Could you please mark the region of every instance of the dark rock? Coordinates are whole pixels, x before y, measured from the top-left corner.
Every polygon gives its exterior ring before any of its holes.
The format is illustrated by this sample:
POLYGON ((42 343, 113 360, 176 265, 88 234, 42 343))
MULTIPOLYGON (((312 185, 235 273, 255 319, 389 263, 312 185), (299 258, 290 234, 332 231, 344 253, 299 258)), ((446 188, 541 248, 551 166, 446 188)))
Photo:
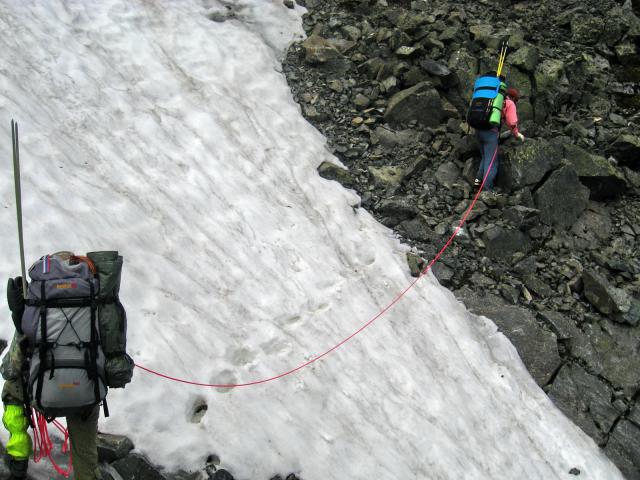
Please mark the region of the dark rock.
POLYGON ((606 315, 610 315, 614 320, 633 325, 638 324, 640 313, 638 302, 634 299, 622 289, 614 287, 603 276, 592 270, 586 270, 582 276, 584 284, 584 294, 587 299, 599 311, 606 315))
POLYGON ((325 161, 318 168, 318 172, 321 177, 329 180, 333 180, 338 182, 342 185, 349 188, 354 185, 354 179, 348 169, 339 166, 333 163, 325 161))
POLYGON ((572 232, 578 237, 586 240, 589 246, 596 248, 600 242, 608 239, 611 233, 612 225, 611 219, 609 213, 602 207, 598 207, 595 203, 590 203, 589 207, 583 213, 572 227, 572 232))
POLYGON ((390 191, 394 191, 394 188, 400 185, 405 178, 406 172, 404 168, 399 166, 385 166, 377 167, 371 166, 367 169, 370 174, 374 184, 379 187, 388 189, 390 191))
POLYGON ((418 241, 429 241, 437 237, 436 236, 432 229, 423 216, 419 215, 412 219, 404 221, 398 224, 397 229, 401 233, 407 238, 418 241))
POLYGON ((620 172, 602 156, 594 155, 579 147, 569 144, 563 145, 565 156, 577 173, 581 183, 589 188, 590 192, 590 198, 593 200, 601 200, 618 196, 624 192, 625 186, 625 180, 621 172, 620 172))
POLYGON ((166 480, 166 477, 162 474, 143 456, 137 453, 133 453, 119 460, 117 460, 111 464, 122 478, 122 480, 166 480))
POLYGON ((538 385, 546 385, 551 379, 561 364, 555 335, 541 327, 536 321, 532 313, 524 308, 505 304, 499 297, 489 294, 482 296, 464 289, 456 291, 456 296, 462 300, 469 310, 476 314, 490 318, 514 345, 527 368, 538 385))
POLYGON ((422 82, 408 89, 400 91, 391 98, 387 109, 384 116, 385 121, 395 125, 408 123, 414 120, 425 126, 437 127, 445 117, 444 107, 439 94, 428 82, 422 82))
POLYGON ((312 64, 325 63, 342 57, 342 55, 335 45, 328 40, 318 35, 311 35, 302 44, 305 50, 305 60, 312 64))
POLYGON ((419 133, 411 129, 396 131, 384 126, 380 126, 375 128, 371 135, 372 140, 376 143, 379 143, 384 146, 390 148, 409 145, 419 141, 419 133))
POLYGON ((608 149, 609 154, 617 158, 622 165, 626 165, 635 170, 640 170, 640 136, 628 134, 623 134, 618 137, 615 140, 608 149))
POLYGON ((484 232, 482 239, 486 247, 486 255, 491 258, 496 259, 505 259, 509 258, 516 253, 528 253, 532 247, 531 242, 528 236, 519 230, 515 229, 510 229, 500 226, 496 226, 484 232))
MULTIPOLYGON (((202 480, 202 472, 200 471, 189 472, 182 470, 178 470, 180 471, 169 473, 166 476, 167 480, 202 480)), ((105 478, 101 480, 106 480, 105 478)))
POLYGON ((134 447, 134 446, 131 440, 125 436, 102 433, 98 433, 97 441, 98 457, 99 461, 110 463, 125 457, 134 447))
POLYGON ((555 333, 558 340, 566 340, 580 337, 582 333, 575 324, 575 322, 560 312, 546 310, 538 313, 538 317, 540 318, 551 327, 552 331, 555 333))
POLYGON ((585 14, 579 14, 572 17, 571 26, 572 37, 575 42, 587 45, 593 45, 598 42, 605 31, 605 23, 602 17, 585 14))
POLYGON ((605 319, 601 322, 602 326, 594 323, 588 323, 583 326, 586 337, 569 340, 570 348, 573 354, 584 361, 591 371, 605 378, 614 385, 624 391, 625 395, 629 398, 633 397, 640 387, 640 358, 637 354, 637 346, 640 342, 640 332, 631 329, 627 326, 614 323, 605 319))
POLYGON ((441 262, 436 262, 431 268, 431 270, 440 283, 446 285, 450 283, 454 276, 455 272, 452 268, 441 262))
POLYGON ((548 285, 544 283, 541 279, 536 276, 531 275, 524 278, 524 282, 529 291, 533 292, 539 296, 539 297, 546 298, 552 297, 554 293, 548 285))
POLYGON ((420 63, 420 65, 428 74, 438 77, 447 77, 451 75, 451 70, 447 66, 428 58, 424 58, 420 63))
POLYGON ((540 217, 543 222, 548 225, 563 228, 571 227, 586 208, 588 204, 589 190, 580 183, 576 171, 571 167, 565 166, 553 172, 540 188, 536 192, 534 196, 536 205, 540 212, 540 217))
POLYGON ((533 139, 527 141, 523 144, 514 150, 509 151, 501 165, 497 180, 497 185, 509 191, 519 190, 524 187, 538 184, 545 176, 550 171, 560 165, 562 158, 562 149, 557 145, 546 141, 533 139))
POLYGON ((539 222, 539 210, 518 205, 505 209, 503 216, 505 220, 509 222, 517 228, 523 230, 528 230, 534 226, 539 222))
POLYGON ((439 184, 449 189, 451 189, 453 185, 461 180, 460 173, 460 169, 452 162, 447 162, 440 165, 436 171, 435 178, 439 184))
POLYGON ((538 50, 534 47, 530 45, 527 45, 510 54, 509 59, 510 64, 523 69, 528 72, 533 72, 538 62, 538 50))
POLYGON ((640 480, 640 427, 627 420, 622 419, 616 426, 609 438, 605 451, 609 457, 613 460, 624 475, 627 480, 640 480))
POLYGON ((404 221, 411 219, 417 215, 418 211, 413 200, 405 197, 397 197, 382 200, 377 204, 375 208, 377 212, 382 218, 381 220, 383 224, 389 227, 394 227, 404 221))
POLYGON ((597 377, 589 374, 580 366, 576 364, 563 365, 548 392, 549 397, 553 400, 555 405, 599 444, 603 444, 609 430, 613 425, 619 414, 611 404, 612 390, 608 385, 597 377))
POLYGON ((234 478, 227 470, 223 469, 218 469, 210 479, 211 480, 234 480, 234 478))

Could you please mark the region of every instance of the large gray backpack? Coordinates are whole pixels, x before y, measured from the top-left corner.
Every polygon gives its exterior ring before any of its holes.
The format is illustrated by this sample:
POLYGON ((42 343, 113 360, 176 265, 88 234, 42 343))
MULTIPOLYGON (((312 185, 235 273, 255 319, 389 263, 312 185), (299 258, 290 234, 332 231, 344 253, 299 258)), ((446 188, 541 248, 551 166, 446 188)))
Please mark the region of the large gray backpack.
POLYGON ((107 367, 117 357, 116 368, 126 362, 128 373, 115 372, 113 386, 120 387, 130 381, 133 368, 133 363, 124 350, 126 343, 126 317, 117 297, 122 261, 116 252, 95 252, 87 257, 77 257, 67 254, 47 255, 36 262, 29 270, 30 281, 22 322, 22 330, 29 340, 31 352, 27 390, 32 406, 49 418, 81 412, 102 402, 107 417, 108 411, 105 399, 110 382, 107 367), (109 266, 119 263, 119 267, 115 276, 109 266), (100 264, 103 260, 106 264, 101 275, 100 264), (105 351, 105 345, 109 350, 109 356, 105 351), (93 255, 97 262, 90 260, 93 255))

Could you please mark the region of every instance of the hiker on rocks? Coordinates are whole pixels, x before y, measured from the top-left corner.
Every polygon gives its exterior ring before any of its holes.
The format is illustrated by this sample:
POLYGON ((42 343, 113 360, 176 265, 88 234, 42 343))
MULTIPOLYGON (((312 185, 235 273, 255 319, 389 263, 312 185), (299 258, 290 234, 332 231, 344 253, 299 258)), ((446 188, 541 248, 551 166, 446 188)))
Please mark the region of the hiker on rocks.
MULTIPOLYGON (((40 258, 29 270, 31 282, 27 287, 28 294, 24 296, 22 276, 8 280, 7 299, 16 330, 9 351, 4 357, 0 371, 5 381, 2 392, 4 408, 3 422, 10 435, 6 448, 11 480, 20 480, 26 477, 29 458, 33 452, 33 445, 27 429, 33 419, 34 436, 46 437, 46 421, 65 416, 71 445, 71 458, 75 480, 94 480, 102 478, 98 468, 97 440, 99 412, 101 403, 108 417, 106 402, 107 386, 122 387, 131 379, 133 363, 126 353, 104 354, 111 349, 111 344, 105 342, 109 335, 100 335, 100 325, 107 320, 113 325, 120 320, 114 312, 121 307, 117 295, 123 258, 115 252, 94 252, 85 257, 78 257, 69 252, 60 252, 40 258)), ((118 348, 125 350, 121 339, 118 348)))
MULTIPOLYGON (((500 156, 498 152, 499 136, 500 127, 495 127, 488 130, 476 129, 476 137, 480 145, 481 157, 480 165, 474 181, 474 187, 480 187, 483 179, 493 159, 493 163, 485 182, 484 190, 489 192, 493 191, 495 178, 498 172, 500 156)), ((501 116, 502 121, 500 126, 505 123, 513 136, 524 142, 525 138, 523 134, 519 132, 518 125, 518 119, 516 105, 520 97, 519 91, 514 88, 508 88, 506 92, 506 96, 501 116)))

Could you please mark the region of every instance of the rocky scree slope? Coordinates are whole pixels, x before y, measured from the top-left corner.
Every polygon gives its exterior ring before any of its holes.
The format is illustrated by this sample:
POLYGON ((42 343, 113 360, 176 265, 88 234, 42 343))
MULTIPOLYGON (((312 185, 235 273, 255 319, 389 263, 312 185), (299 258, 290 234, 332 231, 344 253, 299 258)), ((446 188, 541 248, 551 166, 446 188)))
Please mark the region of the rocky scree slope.
POLYGON ((344 164, 324 163, 319 167, 320 174, 358 192, 366 209, 415 248, 407 260, 415 276, 438 251, 455 228, 474 194, 472 184, 479 160, 476 141, 463 122, 475 75, 496 69, 499 43, 508 38, 510 48, 504 71, 508 82, 524 95, 517 106, 526 143, 504 138, 497 185, 504 195, 482 194, 464 229, 433 270, 436 277, 476 313, 489 316, 512 341, 531 374, 559 408, 599 444, 629 479, 640 479, 640 262, 639 258, 640 222, 640 55, 640 1, 563 1, 297 0, 308 9, 303 22, 309 38, 290 47, 283 68, 304 116, 328 138, 328 147, 344 164))

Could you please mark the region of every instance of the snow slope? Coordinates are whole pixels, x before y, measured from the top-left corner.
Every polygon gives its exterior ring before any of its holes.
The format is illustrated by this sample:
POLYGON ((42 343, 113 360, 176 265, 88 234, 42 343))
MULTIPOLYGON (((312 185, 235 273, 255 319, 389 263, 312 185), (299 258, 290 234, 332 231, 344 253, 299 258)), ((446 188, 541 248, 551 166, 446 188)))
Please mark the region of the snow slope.
MULTIPOLYGON (((173 376, 205 383, 246 383, 278 375, 322 353, 358 329, 396 297, 411 281, 404 257, 408 248, 360 208, 357 195, 317 176, 317 165, 331 158, 319 133, 303 120, 281 73, 278 60, 289 41, 301 36, 300 9, 287 10, 280 0, 240 0, 228 3, 236 12, 234 21, 212 22, 206 15, 226 9, 220 1, 116 0, 92 1, 6 0, 0 1, 0 124, 6 133, 0 145, 1 244, 0 278, 19 274, 9 130, 11 117, 20 123, 27 263, 56 250, 118 249, 126 258, 121 296, 129 314, 129 349, 139 364, 173 376)), ((371 327, 316 363, 282 379, 255 386, 230 389, 197 387, 171 382, 138 369, 129 387, 109 393, 111 417, 100 422, 102 431, 129 435, 138 450, 169 470, 202 467, 207 454, 216 453, 238 479, 265 479, 294 471, 305 480, 332 478, 365 479, 534 479, 575 478, 568 470, 579 467, 582 480, 623 478, 592 441, 558 411, 528 375, 512 346, 488 319, 473 316, 429 275, 371 327), (190 422, 195 403, 205 401, 209 410, 199 423, 190 422)), ((0 324, 0 336, 10 338, 12 326, 8 320, 0 324)), ((51 470, 42 465, 34 470, 40 478, 51 478, 51 470)))

